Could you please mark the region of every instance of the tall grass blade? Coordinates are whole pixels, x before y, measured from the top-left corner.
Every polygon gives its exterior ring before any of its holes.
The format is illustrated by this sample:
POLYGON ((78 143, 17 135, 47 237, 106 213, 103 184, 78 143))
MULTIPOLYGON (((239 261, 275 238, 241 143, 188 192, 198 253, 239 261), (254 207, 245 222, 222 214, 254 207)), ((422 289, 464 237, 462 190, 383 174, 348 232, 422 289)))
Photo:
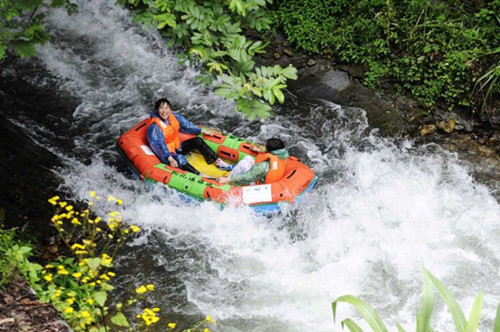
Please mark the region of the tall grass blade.
POLYGON ((441 297, 444 300, 452 314, 453 318, 456 328, 457 332, 464 332, 466 324, 465 317, 460 307, 449 289, 443 284, 426 269, 424 267, 424 279, 427 278, 431 281, 441 297))
POLYGON ((351 332, 363 332, 363 331, 355 322, 348 318, 341 322, 341 326, 343 330, 344 326, 347 326, 351 332))
POLYGON ((494 329, 493 331, 496 332, 500 332, 500 302, 498 306, 497 305, 497 310, 496 315, 494 329))
POLYGON ((398 327, 398 332, 406 332, 402 326, 398 323, 396 323, 397 329, 398 327))
POLYGON ((480 322, 480 316, 482 307, 483 299, 483 294, 481 293, 476 296, 476 297, 473 304, 465 330, 467 332, 475 332, 480 322))
POLYGON ((430 332, 430 327, 429 323, 434 307, 434 294, 432 289, 432 285, 429 279, 424 276, 423 283, 423 300, 422 307, 420 312, 417 316, 417 327, 416 332, 430 332))
POLYGON ((334 321, 335 321, 337 304, 340 302, 345 302, 350 304, 354 306, 357 310, 370 326, 374 332, 389 332, 385 326, 380 318, 375 312, 367 303, 360 299, 354 296, 350 295, 346 295, 338 298, 332 302, 332 308, 334 321))

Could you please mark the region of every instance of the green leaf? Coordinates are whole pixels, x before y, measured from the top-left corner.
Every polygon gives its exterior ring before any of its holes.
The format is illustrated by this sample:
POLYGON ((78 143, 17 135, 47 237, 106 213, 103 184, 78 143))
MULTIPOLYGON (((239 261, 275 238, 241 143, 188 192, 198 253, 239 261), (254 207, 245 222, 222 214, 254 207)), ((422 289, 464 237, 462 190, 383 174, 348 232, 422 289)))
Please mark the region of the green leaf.
POLYGON ((341 322, 342 329, 344 329, 344 326, 347 326, 351 332, 363 332, 363 331, 355 322, 348 318, 341 322))
POLYGON ((108 295, 106 291, 97 291, 99 292, 95 292, 93 297, 100 306, 104 306, 108 295))
POLYGON ((297 78, 297 70, 296 68, 292 66, 289 66, 285 68, 280 72, 288 79, 291 79, 296 80, 297 78))
POLYGON ((482 306, 483 299, 483 295, 482 293, 478 295, 477 295, 473 304, 466 327, 465 328, 465 332, 475 332, 480 322, 480 317, 482 306))
POLYGON ((43 0, 17 0, 16 3, 18 5, 24 10, 31 10, 35 8, 43 5, 43 0))
POLYGON ((176 16, 170 13, 163 13, 165 14, 155 15, 154 18, 159 22, 157 26, 158 29, 162 29, 167 25, 173 28, 177 27, 176 26, 176 16))
POLYGON ((452 314, 457 331, 458 332, 463 332, 465 328, 466 324, 465 317, 460 307, 450 291, 435 277, 426 269, 424 269, 424 277, 429 279, 431 281, 441 297, 444 300, 452 314))
POLYGON ((111 318, 111 322, 116 325, 122 327, 129 327, 129 324, 126 318, 123 314, 122 312, 118 312, 116 315, 111 318))
POLYGON ((398 323, 396 323, 397 329, 398 327, 398 332, 406 332, 402 326, 398 323))
POLYGON ((336 317, 336 307, 339 302, 344 302, 349 303, 354 306, 361 315, 365 320, 371 327, 374 332, 389 332, 385 326, 380 318, 375 312, 367 303, 360 299, 354 296, 350 295, 346 295, 338 298, 332 302, 332 308, 334 321, 336 317))
POLYGON ((67 1, 65 0, 52 0, 50 4, 51 9, 52 8, 55 8, 63 6, 67 1))
POLYGON ((494 332, 500 332, 500 302, 497 307, 496 315, 495 320, 494 328, 494 332))
POLYGON ((101 289, 104 291, 112 291, 114 288, 115 287, 105 282, 102 282, 101 285, 101 289))
POLYGON ((429 323, 431 315, 433 311, 434 305, 434 297, 433 293, 432 286, 429 279, 424 277, 423 282, 423 300, 422 307, 420 312, 417 316, 417 327, 416 332, 425 332, 429 331, 429 323))
POLYGON ((278 87, 274 87, 272 90, 273 93, 277 100, 282 104, 284 101, 284 95, 280 88, 278 87))
POLYGON ((36 53, 35 44, 29 41, 23 42, 25 41, 17 41, 11 44, 15 52, 21 57, 25 57, 25 58, 33 56, 36 53))
POLYGON ((87 259, 86 263, 92 270, 96 271, 97 269, 100 265, 101 259, 97 257, 95 258, 91 258, 87 259))

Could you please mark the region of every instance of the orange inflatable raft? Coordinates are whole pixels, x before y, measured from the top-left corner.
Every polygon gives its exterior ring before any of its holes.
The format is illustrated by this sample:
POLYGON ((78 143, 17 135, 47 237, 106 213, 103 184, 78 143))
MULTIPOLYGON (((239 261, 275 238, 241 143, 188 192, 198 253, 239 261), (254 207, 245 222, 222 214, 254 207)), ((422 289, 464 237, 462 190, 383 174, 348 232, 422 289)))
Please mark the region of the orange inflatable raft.
MULTIPOLYGON (((268 184, 237 186, 219 183, 213 179, 200 176, 168 165, 161 162, 149 147, 146 133, 149 119, 146 119, 135 126, 121 136, 117 144, 118 150, 125 159, 130 169, 143 180, 161 183, 190 197, 199 200, 210 200, 221 204, 248 205, 258 212, 266 212, 280 209, 280 203, 295 204, 304 194, 312 189, 316 183, 317 178, 312 170, 298 159, 292 156, 288 160, 285 174, 279 181, 268 184)), ((236 163, 247 155, 255 157, 257 153, 253 150, 264 148, 260 145, 231 135, 217 133, 212 136, 200 134, 199 136, 224 160, 236 163)), ((215 177, 227 175, 227 172, 221 171, 214 166, 204 163, 204 159, 194 156, 187 156, 191 164, 203 173, 215 177)), ((181 142, 196 136, 180 133, 179 137, 181 142)))

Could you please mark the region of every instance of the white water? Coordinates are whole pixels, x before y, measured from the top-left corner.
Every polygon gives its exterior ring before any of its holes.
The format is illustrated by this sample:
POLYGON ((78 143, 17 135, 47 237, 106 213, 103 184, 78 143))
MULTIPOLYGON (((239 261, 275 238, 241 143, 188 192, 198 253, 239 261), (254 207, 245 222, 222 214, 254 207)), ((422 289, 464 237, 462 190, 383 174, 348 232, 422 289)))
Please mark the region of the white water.
MULTIPOLYGON (((198 314, 213 314, 221 331, 324 331, 341 330, 332 322, 331 301, 343 294, 359 295, 372 304, 392 331, 396 320, 409 330, 414 329, 415 313, 421 302, 421 264, 425 266, 452 290, 467 313, 475 295, 484 290, 483 329, 490 329, 500 295, 500 207, 484 185, 476 183, 455 156, 433 146, 415 148, 410 141, 398 145, 372 134, 364 134, 367 126, 363 111, 326 104, 308 104, 301 100, 301 109, 288 105, 281 115, 265 123, 249 123, 231 110, 233 105, 196 84, 194 71, 178 66, 174 55, 155 32, 143 32, 131 20, 127 11, 113 6, 113 0, 79 1, 80 13, 69 18, 62 10, 51 13, 49 26, 59 37, 40 49, 39 60, 58 80, 58 89, 77 98, 80 106, 68 110, 75 146, 72 152, 59 149, 54 141, 48 148, 57 152, 66 165, 58 171, 75 198, 85 199, 91 189, 122 198, 126 204, 125 216, 145 229, 145 233, 131 244, 130 257, 121 261, 122 269, 130 272, 130 282, 136 285, 152 282, 156 287, 155 299, 163 314, 176 314, 180 317, 198 314), (293 154, 298 155, 321 177, 319 184, 301 208, 270 218, 255 215, 248 209, 220 209, 209 203, 189 208, 175 196, 166 197, 162 190, 147 188, 115 168, 120 162, 114 150, 114 143, 120 134, 146 116, 158 97, 168 97, 178 109, 193 120, 261 141, 278 134, 285 140, 293 154)), ((451 315, 439 304, 433 323, 436 330, 454 330, 451 315)), ((338 309, 341 318, 354 315, 347 304, 338 309)))

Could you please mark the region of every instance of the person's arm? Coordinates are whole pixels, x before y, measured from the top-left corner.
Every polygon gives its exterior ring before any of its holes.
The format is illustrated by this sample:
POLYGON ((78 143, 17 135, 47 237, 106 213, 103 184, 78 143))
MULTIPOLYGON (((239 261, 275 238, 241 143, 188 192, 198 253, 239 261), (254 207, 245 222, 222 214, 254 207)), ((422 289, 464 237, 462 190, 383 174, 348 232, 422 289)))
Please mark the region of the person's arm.
POLYGON ((246 172, 240 174, 234 175, 230 175, 227 177, 221 178, 219 182, 224 183, 231 183, 238 186, 242 185, 246 185, 256 181, 264 178, 269 170, 269 162, 263 162, 255 165, 246 172))
POLYGON ((153 151, 162 163, 170 164, 171 166, 175 167, 175 161, 169 151, 167 147, 163 133, 159 127, 154 123, 152 123, 147 130, 147 138, 150 146, 153 151))
POLYGON ((193 134, 197 135, 201 133, 202 130, 197 126, 194 124, 189 120, 183 116, 177 113, 173 113, 179 122, 180 126, 180 132, 189 134, 193 134))

